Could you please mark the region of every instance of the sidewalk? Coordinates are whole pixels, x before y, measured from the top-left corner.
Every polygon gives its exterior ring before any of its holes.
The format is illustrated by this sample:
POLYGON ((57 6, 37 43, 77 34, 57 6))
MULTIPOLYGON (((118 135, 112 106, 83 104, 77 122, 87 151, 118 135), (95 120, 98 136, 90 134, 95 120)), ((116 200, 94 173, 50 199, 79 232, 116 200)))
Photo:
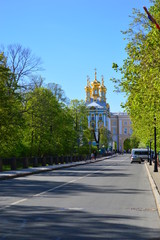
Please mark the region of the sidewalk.
POLYGON ((151 164, 153 165, 149 165, 149 163, 147 162, 145 162, 146 169, 148 174, 149 179, 152 189, 155 199, 157 207, 157 209, 160 217, 160 167, 158 168, 158 172, 154 172, 154 163, 151 164))

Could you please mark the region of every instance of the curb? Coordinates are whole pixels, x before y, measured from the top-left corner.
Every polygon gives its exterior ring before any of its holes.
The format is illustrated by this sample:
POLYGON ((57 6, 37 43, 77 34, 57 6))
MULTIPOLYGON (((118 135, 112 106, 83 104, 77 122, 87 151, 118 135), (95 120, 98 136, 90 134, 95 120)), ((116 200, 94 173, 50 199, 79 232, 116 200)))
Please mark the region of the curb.
POLYGON ((37 174, 44 172, 53 171, 59 169, 73 167, 79 165, 84 164, 86 163, 83 163, 79 164, 81 163, 74 164, 70 163, 72 164, 64 164, 58 165, 47 167, 43 166, 45 167, 40 167, 27 169, 23 169, 18 171, 19 170, 15 170, 15 173, 5 173, 5 171, 3 176, 0 176, 0 180, 5 180, 15 178, 22 177, 30 175, 37 174), (29 170, 31 171, 28 171, 29 170))
POLYGON ((157 208, 159 216, 160 218, 160 196, 156 186, 152 177, 148 169, 147 164, 146 162, 145 165, 147 172, 151 187, 152 187, 152 191, 154 196, 157 208))

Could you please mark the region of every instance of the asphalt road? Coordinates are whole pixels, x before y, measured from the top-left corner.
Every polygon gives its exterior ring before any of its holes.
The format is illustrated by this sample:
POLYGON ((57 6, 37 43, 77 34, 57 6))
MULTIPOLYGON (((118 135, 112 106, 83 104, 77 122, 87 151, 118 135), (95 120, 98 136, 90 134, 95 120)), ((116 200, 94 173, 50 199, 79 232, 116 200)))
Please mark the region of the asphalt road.
POLYGON ((160 220, 157 211, 153 195, 144 164, 130 164, 130 160, 128 155, 121 155, 121 156, 90 164, 38 174, 20 178, 2 181, 0 183, 0 239, 17 239, 15 240, 32 239, 75 240, 84 239, 88 240, 101 239, 116 239, 120 240, 127 239, 160 239, 160 220))

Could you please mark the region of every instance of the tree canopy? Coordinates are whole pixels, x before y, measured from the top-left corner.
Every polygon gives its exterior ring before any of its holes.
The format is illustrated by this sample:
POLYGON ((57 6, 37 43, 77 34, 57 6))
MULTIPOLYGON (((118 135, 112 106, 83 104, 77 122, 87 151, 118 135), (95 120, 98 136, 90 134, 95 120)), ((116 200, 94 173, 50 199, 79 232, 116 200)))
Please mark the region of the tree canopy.
MULTIPOLYGON (((117 63, 113 63, 113 68, 121 73, 121 79, 112 78, 112 80, 115 84, 115 87, 126 94, 127 98, 126 102, 123 105, 124 109, 128 112, 132 122, 132 127, 135 134, 139 139, 145 143, 147 143, 149 139, 153 138, 154 131, 153 130, 156 123, 157 131, 157 143, 160 148, 160 140, 159 136, 160 124, 160 53, 160 31, 150 22, 145 13, 143 9, 139 10, 133 9, 133 13, 131 17, 132 21, 128 30, 122 32, 127 40, 126 48, 125 49, 127 53, 127 57, 124 61, 123 66, 119 67, 117 63)), ((153 15, 156 21, 160 23, 160 0, 154 0, 150 2, 153 4, 149 9, 149 12, 153 15)))
POLYGON ((50 155, 54 156, 78 154, 89 154, 89 141, 90 133, 88 129, 87 110, 83 101, 73 100, 67 105, 69 101, 66 96, 62 88, 57 84, 53 83, 43 86, 43 78, 35 74, 39 69, 39 58, 33 57, 30 51, 19 45, 12 45, 8 47, 9 52, 0 54, 0 157, 35 156, 43 156, 50 155), (23 80, 28 78, 26 88, 24 84, 24 89, 22 92, 23 84, 23 80))

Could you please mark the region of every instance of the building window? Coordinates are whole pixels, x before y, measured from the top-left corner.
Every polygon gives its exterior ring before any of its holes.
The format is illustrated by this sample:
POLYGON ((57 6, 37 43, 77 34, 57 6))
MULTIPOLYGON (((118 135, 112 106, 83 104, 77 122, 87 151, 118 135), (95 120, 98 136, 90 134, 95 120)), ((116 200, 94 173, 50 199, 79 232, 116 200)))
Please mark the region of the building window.
POLYGON ((127 125, 127 121, 124 121, 124 125, 127 125))
POLYGON ((113 121, 112 124, 114 126, 116 126, 116 121, 113 121))
POLYGON ((124 128, 124 134, 127 134, 127 128, 124 128))
POLYGON ((99 115, 99 120, 102 121, 102 114, 99 115))
POLYGON ((94 120, 94 114, 92 114, 91 119, 93 122, 94 120))
POLYGON ((130 134, 134 133, 133 132, 132 128, 131 130, 130 128, 130 134))
POLYGON ((91 123, 92 128, 94 128, 95 124, 93 123, 91 123))
POLYGON ((113 134, 116 134, 116 128, 113 128, 113 134))

